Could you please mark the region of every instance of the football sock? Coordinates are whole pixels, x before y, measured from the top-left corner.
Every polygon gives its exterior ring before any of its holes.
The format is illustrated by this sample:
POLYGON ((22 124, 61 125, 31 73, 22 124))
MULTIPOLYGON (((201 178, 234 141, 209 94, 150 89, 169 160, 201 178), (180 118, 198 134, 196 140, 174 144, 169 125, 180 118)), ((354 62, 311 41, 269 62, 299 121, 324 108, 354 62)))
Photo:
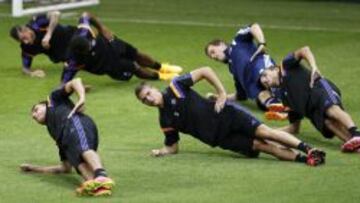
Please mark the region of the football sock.
POLYGON ((266 107, 267 107, 272 104, 279 103, 281 103, 278 99, 274 97, 269 97, 271 98, 266 99, 263 105, 266 107))
POLYGON ((297 150, 298 149, 303 152, 307 154, 308 152, 311 148, 309 145, 304 142, 302 142, 297 146, 297 150))
POLYGON ((150 66, 150 68, 158 70, 160 70, 161 66, 161 64, 157 62, 156 62, 150 66))
POLYGON ((307 161, 307 157, 299 153, 300 154, 297 154, 295 158, 295 162, 306 163, 307 161))
POLYGON ((360 132, 359 132, 357 127, 355 126, 351 127, 348 129, 348 131, 351 135, 352 137, 356 136, 360 136, 360 132))
POLYGON ((106 173, 105 169, 101 168, 97 169, 96 169, 94 173, 95 173, 95 178, 102 176, 103 177, 107 177, 107 173, 106 173))

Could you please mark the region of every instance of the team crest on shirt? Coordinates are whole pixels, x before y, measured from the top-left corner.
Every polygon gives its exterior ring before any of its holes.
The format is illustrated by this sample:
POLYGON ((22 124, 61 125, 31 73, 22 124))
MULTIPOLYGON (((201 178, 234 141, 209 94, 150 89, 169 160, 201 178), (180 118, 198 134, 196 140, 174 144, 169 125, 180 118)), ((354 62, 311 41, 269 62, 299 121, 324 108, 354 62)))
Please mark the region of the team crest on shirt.
POLYGON ((176 99, 172 98, 174 99, 171 99, 171 103, 172 105, 176 105, 176 99))

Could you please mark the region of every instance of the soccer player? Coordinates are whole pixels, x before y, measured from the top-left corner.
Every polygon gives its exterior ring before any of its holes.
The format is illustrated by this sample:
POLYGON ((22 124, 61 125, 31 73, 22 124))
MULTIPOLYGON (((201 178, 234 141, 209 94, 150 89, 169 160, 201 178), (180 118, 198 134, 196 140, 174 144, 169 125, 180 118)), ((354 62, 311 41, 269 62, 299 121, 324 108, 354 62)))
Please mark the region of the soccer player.
POLYGON ((173 79, 169 87, 162 92, 146 83, 142 83, 135 89, 135 93, 138 99, 143 103, 147 105, 159 108, 160 125, 165 136, 164 147, 152 150, 152 155, 156 156, 160 156, 177 153, 179 149, 179 132, 188 134, 208 145, 244 154, 249 157, 256 157, 262 152, 272 155, 282 160, 294 161, 305 163, 311 166, 316 166, 325 162, 325 153, 312 147, 289 134, 283 131, 272 129, 263 124, 246 110, 244 108, 232 101, 226 101, 226 93, 221 83, 211 68, 204 67, 193 71, 192 72, 173 79), (203 98, 198 93, 191 89, 191 86, 203 79, 209 82, 215 89, 218 95, 216 101, 203 98), (297 149, 307 154, 305 155, 292 149, 297 149))
POLYGON ((33 77, 45 77, 45 73, 42 69, 31 70, 32 61, 35 56, 39 54, 44 54, 48 56, 51 61, 55 63, 62 62, 66 61, 66 53, 67 47, 72 37, 76 30, 76 27, 68 25, 64 25, 58 24, 60 15, 60 12, 54 11, 47 14, 43 14, 32 17, 28 24, 19 26, 20 25, 15 26, 10 29, 10 36, 14 39, 20 43, 22 59, 22 69, 23 73, 33 77))
POLYGON ((277 87, 281 88, 282 96, 282 100, 286 106, 290 106, 289 119, 290 124, 282 129, 293 134, 299 132, 301 121, 304 117, 309 118, 317 130, 326 138, 333 138, 335 134, 341 141, 346 142, 342 147, 343 152, 353 152, 360 148, 360 133, 351 117, 344 109, 342 105, 340 91, 336 85, 329 80, 320 75, 314 56, 309 47, 306 46, 299 49, 285 57, 280 66, 274 66, 264 70, 261 75, 260 81, 266 88, 277 87), (311 67, 311 71, 300 63, 303 59, 311 67))
POLYGON ((271 110, 264 115, 269 119, 281 120, 286 119, 286 113, 275 113, 284 110, 280 100, 276 96, 276 91, 270 91, 263 88, 259 82, 259 74, 266 68, 272 66, 275 64, 269 55, 265 53, 266 41, 261 27, 256 22, 239 30, 231 44, 227 44, 224 40, 217 39, 210 41, 205 47, 205 53, 209 58, 228 64, 230 73, 232 74, 235 82, 236 92, 237 93, 228 95, 228 99, 233 100, 243 100, 250 99, 255 100, 259 108, 264 111, 271 110))
POLYGON ((80 195, 89 195, 98 196, 111 195, 112 189, 114 185, 114 181, 106 176, 107 174, 101 163, 100 158, 96 151, 98 146, 98 133, 97 128, 93 120, 88 116, 81 112, 85 103, 85 89, 80 79, 73 79, 60 88, 52 92, 48 100, 34 105, 31 111, 32 118, 40 124, 46 126, 50 135, 55 141, 58 147, 61 164, 53 166, 39 166, 28 164, 21 164, 20 169, 25 172, 50 173, 54 174, 65 173, 70 173, 73 166, 79 174, 81 174, 85 181, 76 191, 80 195), (68 97, 74 92, 77 92, 78 100, 75 105, 68 97))
POLYGON ((80 17, 78 28, 72 40, 71 40, 68 59, 68 66, 64 68, 62 79, 63 82, 70 81, 79 70, 83 70, 98 75, 103 75, 105 74, 116 80, 130 80, 133 75, 135 75, 140 78, 147 79, 156 80, 160 79, 164 80, 168 80, 176 76, 182 71, 182 67, 165 64, 161 64, 153 59, 149 56, 141 52, 130 44, 118 38, 92 14, 86 12, 80 17), (91 26, 95 27, 99 34, 96 34, 91 26))

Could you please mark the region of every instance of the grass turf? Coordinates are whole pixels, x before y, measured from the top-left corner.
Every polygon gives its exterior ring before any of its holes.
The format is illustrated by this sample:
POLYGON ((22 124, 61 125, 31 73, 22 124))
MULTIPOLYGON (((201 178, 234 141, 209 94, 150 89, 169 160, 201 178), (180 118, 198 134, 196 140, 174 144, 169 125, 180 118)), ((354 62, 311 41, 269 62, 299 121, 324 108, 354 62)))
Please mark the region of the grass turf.
MULTIPOLYGON (((150 150, 162 146, 162 136, 158 124, 157 110, 142 106, 133 95, 133 88, 140 81, 135 78, 128 82, 116 82, 105 76, 99 77, 84 73, 79 74, 85 82, 93 86, 94 90, 87 95, 86 105, 88 114, 92 116, 98 125, 100 136, 100 153, 107 170, 117 183, 112 197, 96 199, 75 197, 74 190, 81 180, 75 173, 68 175, 26 175, 19 172, 18 165, 27 162, 42 165, 58 163, 55 143, 49 137, 45 128, 34 123, 29 116, 29 108, 36 102, 46 98, 47 94, 58 84, 62 65, 54 65, 45 57, 36 57, 32 67, 44 68, 48 76, 44 79, 29 78, 21 74, 19 48, 8 36, 8 31, 11 25, 25 22, 27 18, 15 19, 2 15, 0 30, 1 41, 0 66, 1 95, 0 118, 1 202, 179 202, 357 202, 360 196, 356 187, 360 162, 359 154, 346 155, 339 152, 340 143, 337 139, 325 140, 307 121, 303 124, 300 138, 326 150, 328 155, 326 165, 318 168, 312 168, 299 164, 278 161, 270 156, 263 155, 257 160, 247 159, 231 152, 210 148, 187 136, 182 135, 179 155, 156 159, 149 157, 150 150)), ((155 0, 151 1, 141 0, 120 1, 116 0, 103 0, 101 6, 88 8, 102 18, 105 22, 117 35, 158 59, 184 66, 186 71, 204 65, 214 67, 229 92, 234 91, 232 79, 224 65, 211 61, 204 56, 203 49, 204 44, 215 37, 231 40, 240 25, 258 21, 263 27, 271 55, 278 61, 289 52, 303 45, 310 45, 315 55, 321 72, 336 83, 343 92, 343 103, 358 124, 360 120, 358 102, 360 98, 358 93, 360 82, 357 78, 360 73, 359 67, 360 39, 360 5, 355 3, 312 1, 276 1, 198 0, 155 0)), ((263 119, 261 114, 251 102, 242 103, 253 111, 258 118, 263 119)), ((201 83, 195 88, 204 94, 211 90, 208 85, 201 83)), ((9 13, 9 6, 0 4, 0 12, 9 13)), ((63 23, 76 24, 75 18, 63 19, 63 23)), ((287 123, 265 122, 272 126, 281 126, 287 123)), ((165 87, 165 82, 153 82, 157 87, 165 87)))

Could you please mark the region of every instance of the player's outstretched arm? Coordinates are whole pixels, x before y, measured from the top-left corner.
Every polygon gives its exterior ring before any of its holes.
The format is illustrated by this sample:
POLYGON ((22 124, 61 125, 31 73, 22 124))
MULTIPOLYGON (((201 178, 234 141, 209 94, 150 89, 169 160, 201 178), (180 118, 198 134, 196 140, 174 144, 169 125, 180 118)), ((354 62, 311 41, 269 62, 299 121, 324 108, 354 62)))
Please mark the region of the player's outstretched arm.
POLYGON ((202 67, 191 72, 192 79, 194 83, 194 84, 204 79, 210 83, 216 90, 218 96, 217 97, 215 105, 215 110, 216 112, 220 112, 224 106, 227 98, 227 95, 225 89, 222 84, 221 82, 215 73, 211 68, 207 67, 202 67))
POLYGON ((317 66, 315 58, 309 46, 305 46, 299 49, 294 52, 294 57, 299 60, 303 59, 310 65, 311 69, 311 76, 310 87, 313 87, 313 84, 316 78, 320 76, 321 76, 317 66))
POLYGON ((47 29, 47 31, 45 35, 42 40, 42 45, 45 49, 49 49, 50 47, 50 42, 53 32, 58 24, 60 18, 60 14, 62 14, 58 11, 52 11, 47 14, 47 16, 49 20, 49 25, 47 29))
POLYGON ((68 118, 70 118, 73 114, 81 109, 85 103, 85 88, 80 78, 76 78, 66 83, 64 87, 65 91, 65 92, 70 93, 76 92, 77 96, 78 96, 78 100, 71 112, 69 113, 68 118))
POLYGON ((58 174, 63 173, 70 173, 72 168, 69 162, 65 161, 60 164, 61 165, 47 166, 39 166, 25 163, 20 165, 20 170, 23 172, 27 172, 44 173, 58 174))
POLYGON ((163 147, 159 149, 154 149, 151 151, 151 155, 155 157, 158 157, 167 155, 174 154, 178 153, 179 147, 178 148, 178 143, 175 143, 170 146, 166 146, 166 145, 163 147))

